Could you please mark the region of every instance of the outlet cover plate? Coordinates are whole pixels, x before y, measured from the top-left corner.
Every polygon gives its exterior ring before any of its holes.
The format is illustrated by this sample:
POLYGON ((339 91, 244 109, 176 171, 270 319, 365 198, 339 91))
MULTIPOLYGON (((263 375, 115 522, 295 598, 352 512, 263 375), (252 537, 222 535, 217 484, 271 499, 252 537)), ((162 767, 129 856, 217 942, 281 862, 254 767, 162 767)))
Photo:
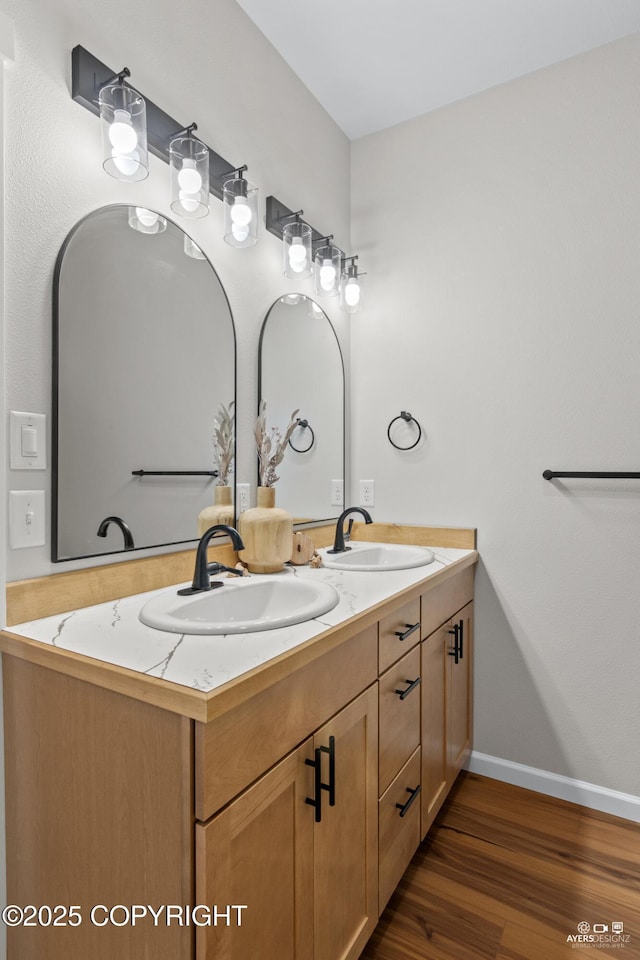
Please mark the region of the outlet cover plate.
POLYGON ((335 479, 331 481, 331 506, 343 506, 344 502, 344 483, 342 479, 335 479))
POLYGON ((236 486, 236 513, 238 517, 250 507, 250 483, 238 483, 236 486))
POLYGON ((359 489, 359 505, 363 507, 373 507, 375 504, 375 481, 371 479, 369 480, 360 480, 359 489))

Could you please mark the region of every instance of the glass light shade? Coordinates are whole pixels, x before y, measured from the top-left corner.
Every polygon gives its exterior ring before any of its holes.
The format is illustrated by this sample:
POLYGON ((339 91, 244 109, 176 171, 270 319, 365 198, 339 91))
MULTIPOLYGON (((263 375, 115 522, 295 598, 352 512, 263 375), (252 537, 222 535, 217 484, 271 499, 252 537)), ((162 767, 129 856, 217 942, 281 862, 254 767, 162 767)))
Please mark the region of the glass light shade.
POLYGON ((337 296, 340 290, 341 268, 341 251, 332 244, 325 244, 317 249, 314 258, 314 292, 319 295, 337 296))
POLYGON ((358 274, 356 266, 350 266, 343 274, 340 289, 340 308, 346 312, 351 313, 359 312, 362 308, 363 294, 363 284, 362 275, 358 274))
POLYGON ((181 134, 171 140, 169 150, 169 160, 171 180, 171 209, 177 214, 186 218, 201 218, 209 214, 209 149, 203 142, 190 134, 181 134))
POLYGON ((301 221, 294 221, 283 225, 283 267, 285 277, 292 279, 303 279, 311 276, 312 270, 312 228, 307 224, 301 221))
POLYGON ((129 207, 128 220, 129 226, 133 229, 146 234, 157 234, 165 231, 167 227, 167 220, 155 212, 143 207, 129 207))
POLYGON ((184 253, 191 258, 201 260, 205 260, 206 258, 200 247, 195 242, 192 238, 185 234, 184 237, 184 253))
POLYGON ((235 177, 224 182, 223 188, 224 220, 224 241, 237 248, 252 246, 257 242, 258 218, 258 188, 252 183, 240 177, 235 177))
POLYGON ((114 82, 102 87, 98 96, 101 120, 103 147, 103 167, 108 174, 118 180, 135 182, 145 179, 149 172, 147 142, 146 109, 145 101, 135 89, 118 82, 114 82))
POLYGON ((287 306, 294 306, 298 304, 304 300, 304 295, 298 294, 287 294, 280 297, 280 302, 287 306))

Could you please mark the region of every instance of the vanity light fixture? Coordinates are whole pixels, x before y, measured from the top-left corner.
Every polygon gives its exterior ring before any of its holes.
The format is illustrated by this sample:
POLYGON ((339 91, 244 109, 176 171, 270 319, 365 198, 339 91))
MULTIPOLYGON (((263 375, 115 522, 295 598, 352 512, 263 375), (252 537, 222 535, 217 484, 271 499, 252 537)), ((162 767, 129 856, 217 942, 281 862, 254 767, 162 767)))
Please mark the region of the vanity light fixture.
POLYGON ((254 184, 244 178, 243 174, 247 170, 247 166, 243 165, 233 172, 232 176, 224 181, 223 189, 224 219, 224 241, 231 245, 240 248, 254 245, 257 241, 258 207, 258 189, 254 184))
POLYGON ((340 287, 342 256, 342 251, 330 242, 333 238, 333 234, 321 239, 318 244, 314 244, 314 292, 319 295, 338 296, 340 287))
POLYGON ((293 212, 273 196, 268 196, 266 202, 266 213, 265 224, 268 231, 283 241, 284 265, 284 275, 291 279, 301 279, 311 276, 314 267, 313 250, 317 254, 324 249, 326 256, 322 259, 332 261, 328 263, 319 262, 319 270, 325 267, 322 277, 318 276, 318 292, 331 293, 328 289, 331 265, 335 265, 339 279, 341 265, 344 254, 335 244, 328 242, 333 239, 333 235, 322 234, 301 218, 303 210, 293 212), (330 255, 326 252, 330 247, 334 252, 330 255))
MULTIPOLYGON (((105 170, 120 180, 139 180, 148 175, 148 152, 170 164, 170 146, 176 153, 179 145, 175 142, 178 137, 196 129, 195 124, 187 128, 125 82, 131 72, 126 68, 117 74, 79 44, 73 49, 71 59, 71 94, 73 99, 95 115, 104 117, 102 125, 105 130, 105 170), (146 130, 140 125, 146 113, 146 130)), ((238 169, 197 138, 191 136, 191 143, 183 146, 194 150, 193 155, 183 155, 175 176, 182 174, 183 183, 179 185, 176 196, 179 207, 171 207, 184 217, 204 216, 208 210, 209 192, 222 201, 224 184, 237 173, 238 169), (201 186, 198 190, 196 175, 202 178, 201 186), (194 161, 194 165, 184 165, 184 159, 194 161), (208 170, 204 163, 206 153, 208 170)))
POLYGON ((102 124, 103 152, 103 167, 108 174, 118 180, 134 182, 145 179, 149 173, 147 142, 146 105, 144 98, 132 87, 125 82, 125 78, 130 76, 130 70, 125 67, 121 72, 111 77, 99 87, 98 102, 102 124))
POLYGON ((286 294, 280 297, 280 302, 287 306, 294 306, 302 302, 307 299, 304 295, 293 293, 289 293, 291 294, 286 294))
POLYGON ((350 313, 354 313, 361 310, 363 297, 362 282, 363 273, 359 272, 356 262, 358 255, 345 258, 340 289, 340 306, 343 311, 350 313))
POLYGON ((142 233, 151 235, 160 233, 166 230, 167 226, 167 220, 154 211, 141 207, 130 207, 128 215, 128 223, 130 227, 142 233))
POLYGON ((201 249, 192 238, 185 234, 183 248, 185 254, 193 259, 201 260, 205 260, 206 256, 201 249))
POLYGON ((303 279, 311 276, 312 270, 312 228, 301 219, 302 210, 291 215, 293 219, 283 225, 282 231, 283 249, 283 269, 285 277, 292 279, 303 279))
POLYGON ((169 141, 169 161, 171 177, 171 209, 180 216, 188 218, 201 218, 209 214, 209 148, 192 133, 198 128, 195 122, 179 131, 169 141))

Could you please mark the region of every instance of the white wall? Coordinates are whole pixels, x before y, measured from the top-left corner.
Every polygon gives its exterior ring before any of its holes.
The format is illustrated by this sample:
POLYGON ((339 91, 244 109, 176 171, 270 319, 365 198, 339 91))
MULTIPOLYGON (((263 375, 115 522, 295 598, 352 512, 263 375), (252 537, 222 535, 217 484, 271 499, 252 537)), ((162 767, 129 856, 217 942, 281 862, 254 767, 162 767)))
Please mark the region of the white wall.
POLYGON ((640 470, 640 393, 638 385, 640 282, 639 188, 640 124, 637 101, 640 36, 634 36, 354 143, 352 153, 353 244, 369 271, 368 307, 352 322, 353 476, 376 479, 376 517, 409 522, 478 526, 482 562, 477 579, 476 746, 484 753, 640 796, 639 732, 640 614, 637 597, 640 554, 640 482, 543 481, 542 470, 640 470), (411 453, 399 454, 386 441, 386 424, 403 409, 412 412, 426 430, 426 442, 411 453))
MULTIPOLYGON (((120 184, 102 172, 99 120, 70 98, 71 50, 78 42, 115 70, 129 66, 132 82, 150 99, 180 122, 198 122, 198 134, 231 163, 248 163, 250 177, 261 190, 261 218, 266 196, 271 193, 294 210, 302 207, 313 226, 333 233, 341 247, 349 244, 349 142, 233 0, 185 1, 178 6, 169 0, 28 0, 0 0, 0 9, 16 21, 16 57, 6 82, 7 144, 6 185, 6 310, 7 314, 6 409, 51 413, 51 283, 56 254, 68 231, 82 217, 100 205, 130 201, 168 214, 168 165, 151 156, 151 177, 139 184, 120 184)), ((297 291, 312 295, 312 280, 295 283, 282 277, 280 242, 262 227, 256 247, 237 251, 222 241, 222 204, 213 197, 211 214, 203 221, 189 222, 188 230, 215 266, 232 304, 238 341, 238 480, 255 483, 255 460, 252 433, 257 407, 257 355, 260 326, 269 306, 282 294, 297 291)), ((8 580, 22 579, 85 565, 81 562, 51 565, 48 546, 8 552, 8 580)), ((349 328, 339 310, 327 303, 326 308, 347 350, 349 328)), ((9 489, 33 488, 35 473, 9 472, 9 489)), ((36 479, 49 491, 50 471, 36 479)))
MULTIPOLYGON (((104 204, 130 202, 169 214, 167 165, 151 156, 151 177, 136 186, 117 183, 102 172, 99 119, 72 101, 70 93, 71 49, 79 43, 116 70, 129 66, 133 81, 149 99, 185 124, 196 120, 201 137, 230 162, 249 165, 249 176, 261 189, 261 216, 267 194, 273 194, 293 209, 303 208, 311 223, 321 231, 333 232, 341 247, 349 245, 349 142, 233 0, 184 0, 179 6, 169 0, 0 0, 0 12, 15 22, 15 60, 5 73, 5 281, 6 345, 4 365, 5 396, 0 395, 1 438, 10 409, 51 414, 51 300, 53 268, 58 251, 70 228, 90 211, 104 204)), ((312 295, 312 280, 296 284, 282 277, 280 242, 261 227, 258 246, 237 252, 222 241, 222 204, 213 197, 210 217, 189 226, 189 232, 213 262, 229 297, 235 321, 238 347, 238 480, 255 483, 255 456, 252 433, 257 407, 257 357, 260 326, 269 307, 280 295, 297 291, 312 295)), ((7 579, 15 581, 97 562, 93 560, 51 565, 47 547, 7 552, 7 579)), ((50 488, 50 471, 38 475, 6 470, 2 456, 0 485, 16 489, 50 488)), ((348 354, 348 326, 340 312, 327 303, 326 308, 348 354)), ((0 521, 0 572, 4 573, 6 540, 4 513, 0 521)), ((4 23, 0 19, 0 53, 4 53, 4 23)), ((3 901, 4 870, 0 864, 0 892, 3 901)))

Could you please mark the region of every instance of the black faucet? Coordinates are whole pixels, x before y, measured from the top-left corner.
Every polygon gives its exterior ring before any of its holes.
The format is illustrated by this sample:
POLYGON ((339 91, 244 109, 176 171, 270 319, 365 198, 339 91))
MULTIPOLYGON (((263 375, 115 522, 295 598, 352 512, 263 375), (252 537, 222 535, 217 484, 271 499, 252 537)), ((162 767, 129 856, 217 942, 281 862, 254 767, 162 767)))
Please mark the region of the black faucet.
POLYGON ((204 592, 224 585, 220 580, 212 583, 210 579, 207 552, 210 540, 219 533, 225 534, 230 537, 233 548, 237 551, 244 549, 244 544, 239 534, 235 528, 224 524, 215 524, 205 531, 199 541, 196 554, 194 577, 191 587, 178 590, 178 595, 189 595, 200 592, 204 592))
POLYGON ((97 531, 97 535, 103 538, 106 538, 109 525, 113 523, 119 527, 123 534, 124 540, 124 550, 132 550, 135 548, 132 534, 130 529, 126 522, 117 516, 111 516, 102 520, 97 531))
POLYGON ((352 507, 347 509, 339 516, 336 526, 335 538, 333 548, 326 552, 330 554, 345 552, 351 549, 345 546, 344 529, 344 521, 350 514, 355 512, 360 513, 364 518, 367 525, 373 522, 371 517, 366 509, 359 507, 352 507))

